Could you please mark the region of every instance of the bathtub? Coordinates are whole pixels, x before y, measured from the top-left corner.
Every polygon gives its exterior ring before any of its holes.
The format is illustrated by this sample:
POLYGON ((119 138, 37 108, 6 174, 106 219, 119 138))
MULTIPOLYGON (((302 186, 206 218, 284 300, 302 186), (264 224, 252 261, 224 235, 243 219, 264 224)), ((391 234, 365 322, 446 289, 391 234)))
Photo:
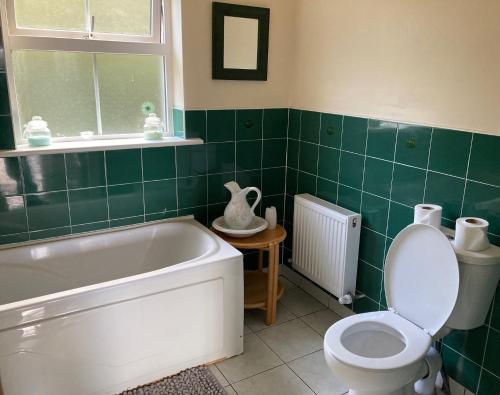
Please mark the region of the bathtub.
POLYGON ((7 395, 48 395, 113 394, 160 378, 186 368, 230 357, 243 352, 243 259, 239 252, 191 218, 182 220, 166 221, 78 237, 15 247, 0 250, 0 394, 7 395))

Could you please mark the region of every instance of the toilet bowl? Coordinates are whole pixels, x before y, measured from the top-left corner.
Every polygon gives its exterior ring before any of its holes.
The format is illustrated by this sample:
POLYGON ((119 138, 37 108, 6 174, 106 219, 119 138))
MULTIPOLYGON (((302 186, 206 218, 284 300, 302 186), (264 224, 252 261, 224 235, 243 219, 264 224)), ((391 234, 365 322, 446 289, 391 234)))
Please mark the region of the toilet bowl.
POLYGON ((328 329, 324 341, 324 354, 328 365, 336 377, 350 388, 349 395, 399 395, 414 394, 414 383, 426 375, 429 370, 425 358, 432 341, 432 337, 443 327, 453 310, 459 290, 459 277, 458 262, 454 251, 448 239, 438 230, 429 225, 412 224, 399 233, 392 243, 387 256, 384 271, 384 284, 389 310, 355 315, 338 321, 328 329))

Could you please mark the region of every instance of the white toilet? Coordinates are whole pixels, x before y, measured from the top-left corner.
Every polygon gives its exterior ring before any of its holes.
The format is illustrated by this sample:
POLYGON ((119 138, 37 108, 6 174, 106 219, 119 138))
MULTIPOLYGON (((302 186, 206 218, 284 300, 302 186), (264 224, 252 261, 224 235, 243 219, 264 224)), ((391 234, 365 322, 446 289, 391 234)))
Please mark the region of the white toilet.
POLYGON ((469 254, 462 251, 461 255, 455 251, 450 240, 439 230, 429 225, 412 224, 399 233, 394 240, 388 252, 384 272, 385 293, 389 310, 355 315, 341 320, 329 328, 324 338, 324 352, 326 361, 336 377, 350 388, 349 395, 378 395, 415 394, 414 383, 439 369, 441 363, 439 355, 433 350, 429 351, 432 340, 450 332, 445 325, 453 314, 456 325, 452 328, 470 329, 483 323, 500 275, 500 248, 493 246, 485 252, 469 254), (481 316, 470 314, 467 301, 471 292, 475 293, 472 298, 482 298, 481 316), (462 278, 468 278, 471 282, 479 276, 483 282, 483 289, 458 289, 462 278), (457 304, 458 295, 464 302, 464 306, 457 304), (467 262, 463 264, 461 258, 464 254, 467 262))

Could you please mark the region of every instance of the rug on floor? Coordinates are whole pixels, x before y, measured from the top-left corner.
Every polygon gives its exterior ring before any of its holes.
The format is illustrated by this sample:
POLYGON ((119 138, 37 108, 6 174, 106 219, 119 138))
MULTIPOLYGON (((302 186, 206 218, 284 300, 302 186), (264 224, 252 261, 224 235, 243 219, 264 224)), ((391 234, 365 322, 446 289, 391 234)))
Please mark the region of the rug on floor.
POLYGON ((152 383, 122 392, 118 395, 226 395, 225 390, 205 365, 199 367, 191 368, 183 371, 175 375, 167 377, 152 383))

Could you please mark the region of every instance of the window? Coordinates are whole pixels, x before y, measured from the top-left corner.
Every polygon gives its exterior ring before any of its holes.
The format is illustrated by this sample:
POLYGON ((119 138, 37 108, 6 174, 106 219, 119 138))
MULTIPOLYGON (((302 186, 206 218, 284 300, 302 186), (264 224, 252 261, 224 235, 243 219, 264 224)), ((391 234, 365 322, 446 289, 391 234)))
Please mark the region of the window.
POLYGON ((90 130, 93 139, 139 137, 143 130, 144 118, 155 111, 167 126, 166 62, 168 50, 165 40, 162 0, 4 0, 2 12, 3 28, 16 138, 18 144, 27 143, 22 134, 24 125, 35 115, 41 116, 49 125, 54 141, 64 141, 88 138, 90 130))

